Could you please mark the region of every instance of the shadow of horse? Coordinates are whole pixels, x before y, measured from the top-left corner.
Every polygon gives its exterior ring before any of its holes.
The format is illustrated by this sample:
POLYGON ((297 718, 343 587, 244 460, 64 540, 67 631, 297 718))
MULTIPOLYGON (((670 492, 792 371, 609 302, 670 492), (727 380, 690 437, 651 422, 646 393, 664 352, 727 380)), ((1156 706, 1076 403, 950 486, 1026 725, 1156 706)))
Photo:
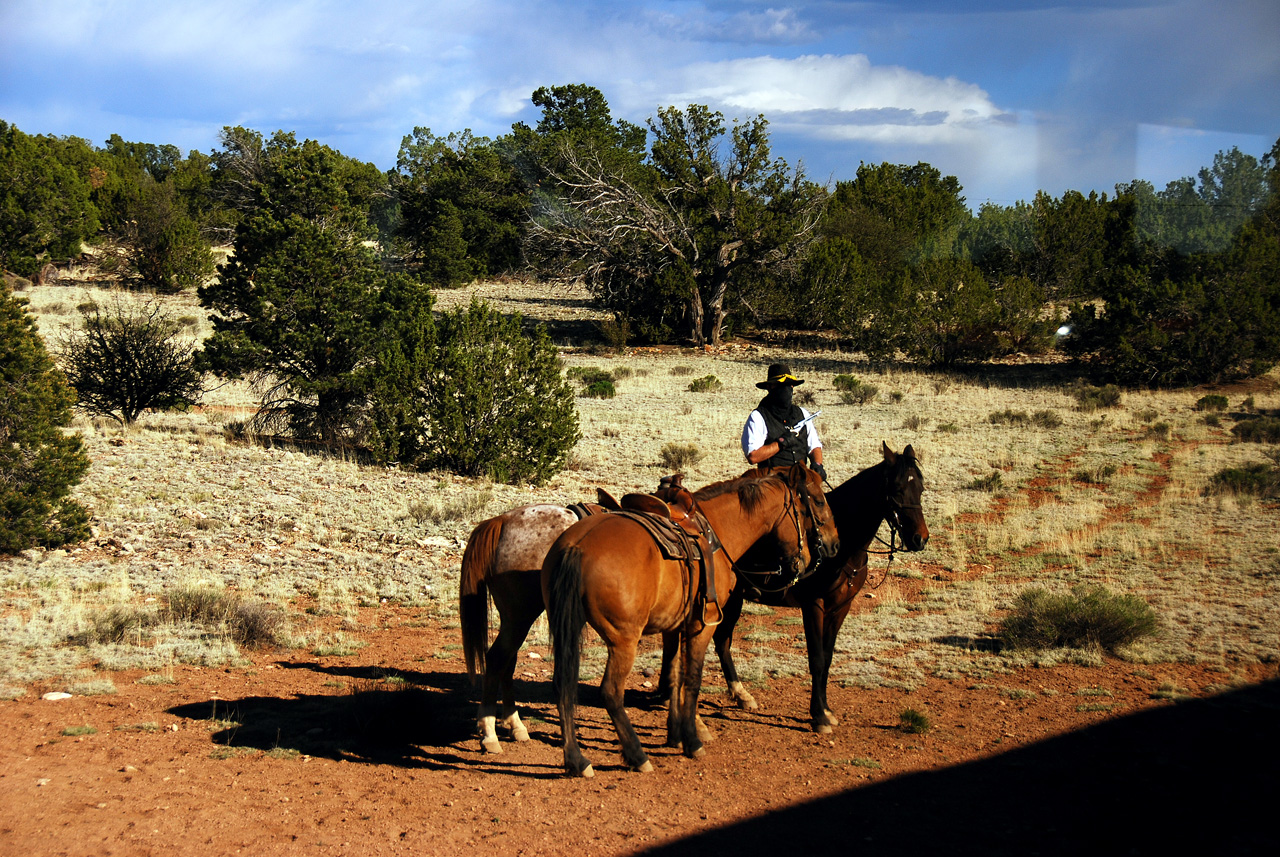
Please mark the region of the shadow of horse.
MULTIPOLYGON (((474 690, 465 675, 451 672, 390 669, 372 666, 323 665, 280 661, 278 668, 310 671, 342 682, 333 692, 292 696, 247 696, 233 699, 213 698, 172 707, 166 713, 210 726, 211 748, 249 748, 267 753, 283 751, 353 763, 425 770, 456 770, 461 768, 528 779, 562 779, 562 766, 521 760, 519 769, 494 763, 493 757, 474 752, 474 690)), ((516 680, 518 693, 553 721, 555 707, 547 680, 516 680)), ((530 739, 549 747, 560 748, 558 730, 535 730, 530 739)), ((602 705, 598 687, 584 682, 580 687, 584 702, 597 708, 602 705)), ((652 696, 629 690, 628 696, 637 703, 652 696)), ((612 735, 601 733, 600 746, 612 745, 612 735)), ((656 743, 661 740, 655 726, 649 738, 656 743)))
POLYGON ((1200 854, 1273 854, 1276 841, 1273 814, 1280 792, 1276 772, 1280 767, 1280 679, 1228 693, 1136 713, 984 759, 949 768, 905 775, 699 834, 644 852, 663 857, 787 853, 932 854, 963 855, 1200 854))

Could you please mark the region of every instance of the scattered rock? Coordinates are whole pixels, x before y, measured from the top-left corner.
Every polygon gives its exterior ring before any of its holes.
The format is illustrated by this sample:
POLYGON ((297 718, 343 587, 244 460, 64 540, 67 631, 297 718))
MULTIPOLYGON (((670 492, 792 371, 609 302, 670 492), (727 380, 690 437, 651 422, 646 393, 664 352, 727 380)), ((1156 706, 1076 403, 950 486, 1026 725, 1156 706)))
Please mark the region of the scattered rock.
POLYGON ((42 695, 42 700, 57 701, 72 698, 72 694, 64 692, 49 692, 42 695))

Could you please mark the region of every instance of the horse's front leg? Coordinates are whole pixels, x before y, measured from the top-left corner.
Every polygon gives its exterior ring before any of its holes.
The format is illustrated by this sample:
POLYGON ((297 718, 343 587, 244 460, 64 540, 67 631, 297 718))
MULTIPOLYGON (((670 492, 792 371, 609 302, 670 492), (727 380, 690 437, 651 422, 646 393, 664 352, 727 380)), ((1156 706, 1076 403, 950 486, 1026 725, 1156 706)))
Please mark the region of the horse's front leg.
POLYGON ((723 621, 714 629, 714 647, 726 682, 728 694, 741 710, 757 710, 759 706, 740 680, 731 652, 734 631, 743 607, 743 595, 740 587, 735 587, 723 608, 723 621))
POLYGON ((833 727, 838 725, 838 720, 828 708, 826 702, 826 689, 829 666, 829 656, 826 652, 826 619, 825 610, 816 603, 804 605, 802 612, 811 680, 811 695, 810 708, 811 724, 814 731, 821 734, 831 733, 833 727))

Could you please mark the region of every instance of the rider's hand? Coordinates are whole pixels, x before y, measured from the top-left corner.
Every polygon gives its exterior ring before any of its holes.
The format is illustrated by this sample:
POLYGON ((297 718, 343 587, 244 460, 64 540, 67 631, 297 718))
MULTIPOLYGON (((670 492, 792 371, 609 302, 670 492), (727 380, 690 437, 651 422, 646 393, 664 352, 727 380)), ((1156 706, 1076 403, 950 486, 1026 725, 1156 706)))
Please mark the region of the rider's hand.
POLYGON ((776 440, 780 453, 789 451, 794 452, 800 452, 802 445, 800 440, 796 435, 789 433, 785 433, 776 440))
POLYGON ((826 471, 824 467, 821 463, 816 463, 811 465, 812 470, 819 474, 819 475, 824 482, 828 481, 826 471))

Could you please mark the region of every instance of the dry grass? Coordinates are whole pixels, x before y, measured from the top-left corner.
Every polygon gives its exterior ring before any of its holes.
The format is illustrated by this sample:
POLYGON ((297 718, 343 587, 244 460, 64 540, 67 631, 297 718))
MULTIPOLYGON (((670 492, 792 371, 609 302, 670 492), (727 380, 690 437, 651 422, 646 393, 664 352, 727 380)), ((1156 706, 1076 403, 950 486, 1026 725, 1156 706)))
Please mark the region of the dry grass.
MULTIPOLYGON (((851 616, 838 642, 834 676, 845 683, 910 688, 935 675, 982 680, 1036 663, 1097 662, 1087 651, 1055 650, 1028 655, 1000 654, 989 645, 992 630, 1028 584, 1064 592, 1084 583, 1138 596, 1161 615, 1162 635, 1119 650, 1130 661, 1212 663, 1227 671, 1280 658, 1280 560, 1275 543, 1275 502, 1241 494, 1205 492, 1215 473, 1261 459, 1259 444, 1232 443, 1230 411, 1213 427, 1195 407, 1206 391, 1124 392, 1117 405, 1090 411, 1066 383, 1040 385, 869 364, 854 354, 739 350, 721 353, 640 351, 615 358, 566 347, 565 366, 604 371, 618 381, 614 398, 576 398, 583 433, 570 468, 539 489, 360 465, 357 461, 227 441, 223 428, 252 416, 253 391, 234 383, 215 390, 190 414, 151 414, 129 429, 83 418, 76 421, 94 464, 76 495, 94 511, 94 537, 82 546, 0 560, 0 687, 8 697, 45 678, 86 686, 117 669, 145 669, 162 682, 176 663, 235 664, 246 645, 229 619, 180 617, 167 610, 175 594, 201 588, 280 619, 269 633, 279 644, 325 653, 355 652, 383 604, 418 606, 420 619, 447 627, 456 612, 457 572, 465 540, 477 520, 532 501, 567 503, 593 498, 597 484, 617 493, 651 490, 672 467, 662 450, 694 446, 701 458, 683 464, 694 486, 736 475, 747 468, 738 443, 743 422, 762 394, 755 386, 768 363, 784 359, 806 380, 833 484, 880 460, 880 443, 914 447, 924 458, 926 513, 933 537, 925 554, 901 558, 867 610, 851 616), (841 375, 888 392, 855 404, 844 402, 841 375), (689 391, 690 380, 710 376, 723 384, 714 395, 689 391), (923 601, 907 601, 902 583, 927 581, 923 601), (998 472, 997 491, 967 490, 998 472)), ((795 627, 782 634, 768 609, 754 610, 760 639, 739 643, 738 660, 749 682, 808 672, 795 627)), ((99 288, 78 284, 41 287, 28 292, 46 337, 76 321, 78 304, 106 298, 99 288)), ((527 302, 511 284, 441 292, 440 310, 478 295, 527 314, 561 312, 545 300, 527 302)), ((174 309, 207 336, 208 322, 192 296, 180 296, 174 309)), ((1251 393, 1256 410, 1280 408, 1280 395, 1264 390, 1251 393)), ((588 653, 585 674, 602 666, 602 653, 588 653)), ((549 294, 579 300, 582 295, 556 287, 549 294)))

